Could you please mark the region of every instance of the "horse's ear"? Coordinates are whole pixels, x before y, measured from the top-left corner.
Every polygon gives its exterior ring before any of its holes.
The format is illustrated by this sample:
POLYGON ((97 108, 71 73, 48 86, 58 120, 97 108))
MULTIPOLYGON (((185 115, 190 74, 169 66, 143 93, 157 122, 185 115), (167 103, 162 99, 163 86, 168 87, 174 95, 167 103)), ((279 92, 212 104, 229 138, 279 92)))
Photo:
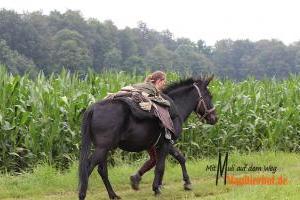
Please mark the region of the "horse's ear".
POLYGON ((205 79, 206 86, 208 86, 211 81, 213 80, 214 76, 214 74, 213 74, 209 76, 205 79))

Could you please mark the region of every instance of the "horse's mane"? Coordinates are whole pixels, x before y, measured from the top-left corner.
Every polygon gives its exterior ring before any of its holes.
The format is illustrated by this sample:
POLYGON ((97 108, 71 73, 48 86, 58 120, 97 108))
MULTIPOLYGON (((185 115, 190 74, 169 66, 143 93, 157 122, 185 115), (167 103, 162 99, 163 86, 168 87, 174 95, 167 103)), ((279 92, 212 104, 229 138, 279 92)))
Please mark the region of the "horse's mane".
POLYGON ((172 83, 169 85, 164 89, 163 90, 162 92, 166 94, 167 94, 172 91, 183 86, 187 86, 193 84, 194 82, 194 78, 190 77, 192 78, 182 79, 180 80, 172 83))
POLYGON ((164 89, 163 90, 162 92, 166 94, 167 94, 172 91, 183 86, 188 86, 194 83, 195 82, 203 82, 208 78, 206 77, 201 76, 196 78, 192 77, 188 78, 179 80, 179 81, 174 82, 169 85, 164 89))

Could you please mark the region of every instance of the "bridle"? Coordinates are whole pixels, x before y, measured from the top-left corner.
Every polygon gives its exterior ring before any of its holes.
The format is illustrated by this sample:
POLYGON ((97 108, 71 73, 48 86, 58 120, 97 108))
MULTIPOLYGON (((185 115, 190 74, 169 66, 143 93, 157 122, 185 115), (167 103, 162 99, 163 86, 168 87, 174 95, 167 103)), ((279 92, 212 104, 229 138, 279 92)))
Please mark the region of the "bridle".
POLYGON ((199 97, 198 103, 195 112, 196 110, 196 113, 198 117, 201 121, 208 115, 215 111, 215 107, 214 107, 210 109, 208 109, 203 97, 201 93, 199 88, 196 83, 193 83, 193 85, 196 89, 198 93, 199 97), (202 104, 204 108, 204 113, 202 116, 198 113, 200 113, 200 108, 202 104))

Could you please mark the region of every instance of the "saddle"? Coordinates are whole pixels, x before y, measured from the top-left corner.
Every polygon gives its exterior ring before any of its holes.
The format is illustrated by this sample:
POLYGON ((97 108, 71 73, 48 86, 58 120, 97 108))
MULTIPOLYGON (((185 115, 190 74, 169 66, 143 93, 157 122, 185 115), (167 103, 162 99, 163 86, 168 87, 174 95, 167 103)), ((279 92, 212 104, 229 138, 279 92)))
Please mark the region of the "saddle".
POLYGON ((126 104, 130 109, 134 117, 141 120, 150 119, 159 119, 165 128, 169 129, 172 133, 176 133, 175 132, 172 120, 179 116, 175 105, 172 99, 166 95, 162 94, 162 97, 170 102, 170 106, 166 107, 165 105, 161 105, 156 101, 150 98, 142 92, 135 90, 131 90, 127 91, 123 90, 114 94, 110 94, 104 98, 114 101, 120 101, 126 104))

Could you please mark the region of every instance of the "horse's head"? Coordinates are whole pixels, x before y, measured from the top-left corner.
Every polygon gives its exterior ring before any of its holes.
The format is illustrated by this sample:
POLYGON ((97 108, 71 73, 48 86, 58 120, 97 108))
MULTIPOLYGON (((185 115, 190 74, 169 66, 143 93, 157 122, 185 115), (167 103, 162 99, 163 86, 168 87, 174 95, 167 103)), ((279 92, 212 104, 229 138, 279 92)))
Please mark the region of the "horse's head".
POLYGON ((217 117, 216 112, 214 106, 212 102, 212 96, 210 92, 207 87, 213 78, 213 76, 208 76, 210 77, 202 77, 198 79, 195 79, 193 85, 195 89, 194 91, 196 92, 198 97, 198 101, 194 111, 195 111, 197 115, 200 119, 201 120, 205 119, 207 123, 214 125, 217 121, 217 117))
POLYGON ((178 81, 171 84, 162 91, 166 94, 171 98, 172 98, 177 107, 178 112, 182 120, 185 121, 188 116, 194 111, 201 120, 206 120, 206 122, 213 125, 217 122, 216 112, 213 105, 212 100, 212 96, 209 91, 207 87, 214 76, 209 76, 211 77, 190 78, 178 81))

